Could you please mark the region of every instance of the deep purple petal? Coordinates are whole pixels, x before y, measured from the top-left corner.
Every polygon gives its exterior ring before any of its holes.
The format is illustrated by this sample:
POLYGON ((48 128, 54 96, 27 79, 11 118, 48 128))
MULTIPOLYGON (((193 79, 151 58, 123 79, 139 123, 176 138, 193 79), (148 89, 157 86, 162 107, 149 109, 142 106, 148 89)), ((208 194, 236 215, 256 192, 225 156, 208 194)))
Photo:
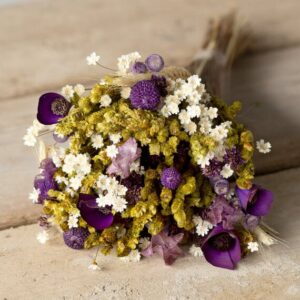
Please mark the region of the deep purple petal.
POLYGON ((84 194, 80 194, 78 205, 78 207, 81 213, 82 218, 91 226, 95 228, 97 230, 102 230, 110 226, 113 222, 113 216, 110 212, 110 214, 103 214, 96 205, 96 197, 95 197, 91 195, 84 194))
POLYGON ((236 187, 236 194, 239 199, 241 205, 244 210, 246 210, 248 205, 248 202, 252 200, 257 191, 258 187, 255 185, 254 185, 250 188, 252 189, 242 189, 238 187, 236 187))
POLYGON ((204 256, 208 262, 217 267, 229 269, 234 269, 241 258, 241 252, 240 243, 237 237, 233 233, 229 231, 224 229, 220 224, 212 230, 204 242, 201 248, 203 252, 204 256), (221 250, 215 247, 211 242, 212 239, 222 233, 228 234, 233 240, 233 242, 229 249, 221 250))
POLYGON ((38 108, 37 118, 39 122, 45 125, 49 125, 57 123, 60 119, 66 116, 68 112, 71 107, 71 105, 64 97, 59 94, 51 92, 50 93, 46 93, 42 95, 39 99, 38 108), (54 113, 52 108, 52 104, 57 100, 61 100, 64 104, 64 108, 62 112, 59 114, 54 113))
POLYGON ((255 216, 264 216, 268 214, 271 208, 273 200, 273 193, 270 191, 265 189, 259 188, 255 196, 256 197, 253 203, 248 204, 247 212, 255 216))

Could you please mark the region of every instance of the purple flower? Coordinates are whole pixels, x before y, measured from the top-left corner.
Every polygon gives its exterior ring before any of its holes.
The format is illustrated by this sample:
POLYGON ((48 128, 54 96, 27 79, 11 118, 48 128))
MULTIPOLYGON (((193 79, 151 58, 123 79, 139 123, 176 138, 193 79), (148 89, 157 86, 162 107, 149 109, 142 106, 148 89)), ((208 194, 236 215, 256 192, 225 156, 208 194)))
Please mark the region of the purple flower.
POLYGON ((137 172, 133 172, 126 178, 121 180, 121 184, 128 188, 127 189, 126 195, 125 197, 128 203, 129 204, 133 204, 137 203, 140 199, 140 193, 144 183, 144 176, 136 173, 137 172))
POLYGON ((41 173, 46 176, 53 177, 53 176, 57 169, 52 160, 53 159, 46 158, 42 160, 39 167, 41 169, 41 173))
POLYGON ((137 109, 140 109, 155 110, 158 106, 160 102, 160 91, 155 82, 151 80, 141 80, 134 85, 131 90, 130 96, 130 100, 133 107, 137 109))
POLYGON ((96 201, 96 197, 92 195, 86 194, 80 194, 79 196, 78 207, 80 211, 81 215, 81 216, 89 225, 93 227, 97 230, 102 230, 110 226, 113 222, 113 216, 110 212, 106 214, 103 213, 103 211, 100 211, 98 205, 96 201))
POLYGON ((113 159, 111 164, 107 169, 107 174, 113 174, 121 176, 121 178, 125 178, 129 176, 130 174, 130 168, 131 164, 141 156, 141 149, 137 147, 139 146, 134 138, 129 138, 124 144, 119 147, 118 148, 118 152, 117 156, 113 159))
POLYGON ((53 139, 58 143, 63 143, 67 141, 69 137, 70 136, 59 137, 54 131, 53 135, 53 139))
POLYGON ((212 205, 206 210, 204 214, 204 218, 214 225, 221 224, 222 224, 223 228, 226 229, 230 230, 234 228, 235 227, 237 223, 239 223, 243 220, 244 214, 239 208, 236 208, 232 206, 231 205, 224 197, 220 196, 216 197, 212 205))
POLYGON ((180 233, 173 236, 169 236, 163 231, 157 235, 153 236, 152 236, 150 244, 146 249, 141 252, 142 255, 146 257, 152 256, 154 253, 158 253, 159 255, 163 256, 165 263, 165 264, 169 265, 173 264, 178 257, 183 256, 183 252, 178 245, 182 240, 184 235, 183 233, 180 233))
POLYGON ((168 168, 165 168, 162 173, 160 179, 163 186, 168 188, 175 191, 180 184, 182 180, 182 176, 181 175, 177 170, 176 168, 172 167, 168 168))
POLYGON ((50 93, 43 94, 39 99, 38 108, 37 118, 39 122, 45 125, 49 125, 57 123, 59 120, 67 115, 71 107, 71 103, 67 101, 64 97, 59 94, 50 92, 50 93))
POLYGON ((209 178, 215 177, 219 177, 220 175, 220 173, 223 167, 224 163, 219 161, 215 159, 212 159, 210 162, 210 164, 204 168, 202 170, 203 175, 209 178))
POLYGON ((224 162, 225 164, 229 164, 233 170, 236 170, 238 166, 244 163, 244 161, 241 156, 240 150, 238 148, 234 147, 230 149, 228 149, 227 148, 226 153, 224 157, 224 162))
POLYGON ((147 71, 147 65, 146 67, 145 63, 141 62, 135 62, 132 67, 131 69, 132 73, 138 74, 141 73, 146 73, 147 71))
POLYGON ((211 185, 213 186, 214 190, 217 195, 224 195, 228 193, 229 189, 229 182, 227 180, 220 177, 215 177, 210 179, 211 185))
POLYGON ((204 256, 208 262, 217 267, 229 269, 235 269, 236 265, 241 259, 241 249, 239 240, 235 234, 232 231, 226 230, 220 225, 212 230, 207 237, 201 246, 204 256))
POLYGON ((158 72, 162 70, 164 66, 164 61, 162 57, 160 55, 156 54, 151 54, 153 55, 148 56, 146 60, 145 59, 145 63, 149 71, 156 72, 158 72))
POLYGON ((65 232, 64 232, 63 236, 65 244, 69 247, 73 249, 79 250, 84 248, 84 244, 85 240, 89 235, 89 233, 87 229, 83 228, 73 228, 69 230, 65 232))
POLYGON ((241 205, 244 210, 249 214, 260 217, 261 216, 265 216, 270 211, 273 200, 273 195, 271 191, 264 189, 259 186, 254 184, 251 188, 252 189, 241 189, 238 187, 236 187, 236 194, 239 199, 241 205))
POLYGON ((158 89, 160 93, 160 96, 165 97, 167 94, 167 81, 165 77, 163 76, 152 75, 151 80, 152 81, 154 82, 158 89))

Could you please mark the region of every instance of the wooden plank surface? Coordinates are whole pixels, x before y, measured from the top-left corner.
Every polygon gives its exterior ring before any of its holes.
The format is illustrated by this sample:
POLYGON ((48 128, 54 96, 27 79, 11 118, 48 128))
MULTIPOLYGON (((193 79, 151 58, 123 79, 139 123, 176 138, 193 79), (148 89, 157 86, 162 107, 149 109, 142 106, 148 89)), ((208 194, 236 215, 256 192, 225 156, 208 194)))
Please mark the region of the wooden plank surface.
POLYGON ((208 1, 202 0, 183 0, 177 1, 167 0, 163 1, 159 0, 132 0, 128 1, 110 0, 50 0, 37 0, 6 7, 1 7, 0 14, 1 25, 0 34, 1 52, 0 61, 0 99, 4 99, 61 86, 68 82, 75 83, 98 79, 100 75, 97 68, 92 71, 85 63, 86 55, 95 50, 101 54, 104 64, 114 67, 117 57, 121 54, 137 50, 144 54, 156 52, 161 53, 166 58, 168 63, 176 63, 186 65, 199 48, 206 29, 208 18, 226 13, 232 9, 236 9, 243 18, 248 19, 253 36, 253 44, 252 48, 256 51, 265 51, 271 49, 298 45, 300 41, 299 18, 300 2, 296 0, 225 0, 221 2, 217 0, 208 1))
POLYGON ((40 245, 35 239, 35 235, 39 230, 36 225, 25 226, 14 229, 0 231, 0 273, 1 279, 0 299, 131 299, 211 299, 213 293, 215 299, 231 299, 235 300, 248 299, 300 299, 300 235, 299 231, 300 221, 299 217, 300 211, 299 200, 300 188, 298 181, 300 174, 300 169, 295 169, 257 178, 259 183, 275 192, 275 201, 272 212, 267 218, 267 222, 281 233, 281 238, 286 240, 288 247, 281 245, 276 245, 247 257, 239 266, 238 271, 232 271, 216 268, 208 264, 201 258, 186 257, 177 261, 172 267, 165 266, 161 258, 157 257, 146 259, 138 263, 126 264, 111 256, 107 257, 101 256, 98 261, 104 270, 96 272, 87 269, 95 251, 77 251, 69 249, 64 245, 60 237, 53 238, 47 245, 40 245))

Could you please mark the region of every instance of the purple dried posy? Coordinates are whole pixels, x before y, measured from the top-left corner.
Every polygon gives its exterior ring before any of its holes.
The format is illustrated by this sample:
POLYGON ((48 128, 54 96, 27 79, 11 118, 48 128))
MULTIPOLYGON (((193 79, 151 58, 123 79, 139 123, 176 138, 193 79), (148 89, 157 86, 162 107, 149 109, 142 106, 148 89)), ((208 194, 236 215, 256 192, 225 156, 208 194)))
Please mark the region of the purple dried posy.
POLYGON ((239 199, 240 203, 242 207, 247 213, 258 217, 267 215, 271 208, 271 206, 273 202, 273 195, 271 191, 264 189, 259 186, 254 184, 250 189, 241 189, 238 187, 236 187, 236 194, 239 199))
POLYGON ((145 63, 149 71, 156 72, 158 72, 162 70, 164 66, 164 61, 162 57, 160 55, 156 54, 151 54, 153 55, 148 56, 146 60, 145 59, 145 63))
POLYGON ((131 90, 130 97, 129 96, 132 106, 137 109, 155 110, 158 106, 160 102, 160 93, 159 89, 154 81, 150 80, 141 80, 134 85, 131 90))
POLYGON ((146 67, 145 63, 141 62, 135 62, 132 67, 131 69, 132 73, 138 74, 142 73, 146 73, 147 71, 147 65, 146 67))
POLYGON ((79 250, 84 248, 84 244, 85 240, 89 235, 89 231, 87 229, 83 228, 71 228, 71 229, 65 232, 64 232, 63 236, 65 244, 69 247, 73 249, 79 250))
POLYGON ((89 225, 93 227, 97 230, 102 230, 108 227, 112 224, 113 220, 113 216, 111 213, 105 214, 99 210, 98 204, 97 204, 95 196, 87 194, 80 194, 79 196, 78 207, 80 211, 82 217, 89 225))
POLYGON ((50 93, 46 93, 42 95, 39 99, 38 108, 37 118, 39 122, 45 125, 49 125, 57 123, 59 120, 67 115, 71 107, 71 103, 67 101, 64 97, 59 94, 51 92, 50 93))
POLYGON ((241 250, 240 243, 238 238, 232 231, 226 230, 220 225, 212 230, 207 237, 201 246, 204 256, 208 262, 215 266, 228 269, 234 269, 241 258, 241 250))
POLYGON ((177 188, 180 184, 182 180, 182 176, 181 175, 177 170, 176 168, 172 167, 168 168, 165 168, 162 173, 160 178, 162 185, 172 190, 176 190, 177 188))

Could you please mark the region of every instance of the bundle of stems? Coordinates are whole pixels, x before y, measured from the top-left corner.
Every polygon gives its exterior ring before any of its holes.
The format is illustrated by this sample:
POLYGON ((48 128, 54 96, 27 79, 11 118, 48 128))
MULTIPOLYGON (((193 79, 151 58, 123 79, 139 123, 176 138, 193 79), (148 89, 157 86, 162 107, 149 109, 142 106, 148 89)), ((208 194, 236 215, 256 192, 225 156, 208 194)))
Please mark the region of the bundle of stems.
POLYGON ((206 85, 209 92, 213 95, 221 97, 225 97, 226 91, 225 86, 228 88, 231 68, 236 59, 245 53, 251 45, 250 32, 245 20, 241 19, 234 11, 218 18, 210 19, 205 38, 201 48, 196 54, 193 60, 187 68, 192 74, 198 74, 203 80, 206 85))

